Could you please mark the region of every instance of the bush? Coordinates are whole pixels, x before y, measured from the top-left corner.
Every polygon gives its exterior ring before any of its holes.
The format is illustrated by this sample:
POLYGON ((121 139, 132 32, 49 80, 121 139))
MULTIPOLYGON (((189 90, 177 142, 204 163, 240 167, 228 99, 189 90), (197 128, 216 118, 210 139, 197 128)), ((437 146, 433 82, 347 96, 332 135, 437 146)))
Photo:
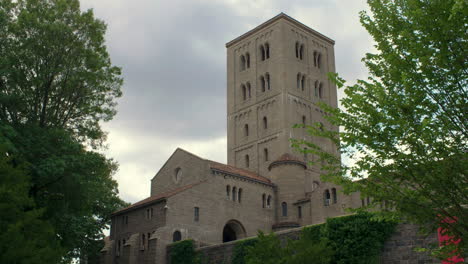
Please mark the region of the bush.
POLYGON ((247 250, 249 247, 253 247, 258 241, 258 239, 256 238, 251 238, 253 239, 248 239, 242 240, 236 243, 233 251, 232 260, 232 264, 245 264, 246 262, 245 257, 247 254, 247 250))
POLYGON ((195 264, 197 259, 196 253, 194 249, 194 247, 193 240, 183 240, 172 244, 171 250, 170 255, 171 253, 171 264, 195 264))

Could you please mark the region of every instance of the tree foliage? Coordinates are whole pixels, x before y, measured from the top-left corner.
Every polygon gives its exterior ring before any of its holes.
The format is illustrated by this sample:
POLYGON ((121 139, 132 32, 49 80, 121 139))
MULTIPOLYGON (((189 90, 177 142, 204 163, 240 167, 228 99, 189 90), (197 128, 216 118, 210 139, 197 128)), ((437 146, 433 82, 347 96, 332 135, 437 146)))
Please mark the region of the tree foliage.
POLYGON ((328 138, 336 144, 342 152, 353 160, 352 164, 341 164, 339 158, 321 149, 315 144, 298 140, 293 143, 302 149, 306 144, 310 152, 317 155, 327 164, 324 168, 325 179, 344 186, 347 193, 360 191, 363 196, 373 196, 373 207, 385 201, 395 209, 394 213, 435 230, 441 224, 457 237, 468 240, 468 221, 467 134, 467 97, 467 38, 468 13, 467 2, 463 0, 368 0, 370 13, 364 12, 360 14, 361 23, 374 39, 377 53, 367 53, 363 60, 369 71, 369 78, 349 86, 335 74, 329 74, 339 87, 344 87, 345 96, 341 101, 342 109, 334 109, 324 104, 319 105, 329 113, 326 117, 331 124, 342 127, 342 132, 322 131, 315 125, 307 128, 314 135, 328 138), (458 221, 444 221, 448 219, 455 219, 458 221))
MULTIPOLYGON (((0 217, 11 225, 18 224, 29 215, 37 222, 37 228, 44 227, 43 232, 31 232, 28 238, 33 242, 40 240, 44 249, 50 254, 50 259, 41 263, 54 263, 53 259, 66 262, 74 258, 86 259, 88 254, 94 254, 103 237, 102 231, 110 222, 110 214, 125 204, 117 197, 117 182, 111 177, 117 168, 117 163, 98 152, 106 139, 99 122, 110 120, 115 114, 116 99, 121 96, 120 68, 113 66, 104 44, 105 24, 94 17, 92 10, 81 12, 78 0, 0 0, 0 143, 7 142, 8 149, 3 150, 0 154, 9 157, 4 163, 11 168, 4 172, 10 175, 0 184, 0 189, 21 188, 21 199, 11 200, 11 205, 19 210, 16 218, 7 218, 7 211, 0 211, 0 217), (52 239, 42 239, 52 233, 52 239), (12 181, 11 175, 20 175, 12 181)), ((18 255, 16 261, 7 263, 30 263, 27 255, 20 254, 23 247, 9 247, 2 255, 18 255)), ((12 229, 19 238, 24 229, 12 229)))

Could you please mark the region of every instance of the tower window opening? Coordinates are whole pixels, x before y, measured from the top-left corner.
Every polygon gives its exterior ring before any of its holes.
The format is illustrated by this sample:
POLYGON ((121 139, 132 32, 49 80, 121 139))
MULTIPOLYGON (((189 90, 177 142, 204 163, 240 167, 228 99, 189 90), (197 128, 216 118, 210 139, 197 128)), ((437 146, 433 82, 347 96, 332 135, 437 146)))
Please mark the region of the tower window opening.
POLYGON ((303 60, 304 50, 304 45, 303 43, 300 47, 299 52, 299 59, 302 60, 303 60))
POLYGON ((269 160, 268 153, 268 149, 266 148, 264 148, 264 157, 265 161, 268 161, 269 160))
POLYGON ((248 81, 246 85, 247 89, 248 98, 251 98, 251 86, 249 82, 248 81))
POLYGON ((239 188, 238 193, 238 199, 237 199, 239 203, 241 203, 242 197, 242 190, 243 192, 242 188, 239 188))
POLYGON ((323 96, 323 84, 320 82, 318 90, 318 94, 319 98, 322 98, 323 96))
POLYGON ((314 67, 317 67, 317 55, 318 55, 317 51, 314 51, 313 54, 314 67))
POLYGON ((270 208, 271 206, 271 195, 268 195, 267 202, 267 207, 270 208))
POLYGON ((269 59, 270 57, 270 47, 268 43, 266 43, 265 46, 265 55, 266 59, 269 59))
POLYGON ((247 98, 247 94, 246 87, 245 85, 241 85, 242 95, 243 100, 246 100, 247 98))
POLYGON ((246 53, 246 68, 250 68, 250 54, 248 53, 246 53))
POLYGON ((302 218, 302 207, 300 206, 298 206, 298 217, 299 219, 302 218))
POLYGON ((324 204, 325 206, 329 206, 330 204, 330 192, 327 188, 327 190, 325 190, 324 195, 324 204))
POLYGON ((260 47, 260 51, 261 61, 264 61, 266 59, 265 48, 262 44, 260 47))
POLYGON ((237 189, 238 188, 234 187, 232 189, 232 201, 236 201, 237 193, 237 189))
POLYGON ((199 221, 199 207, 194 207, 194 221, 197 222, 199 221))
POLYGON ((266 194, 263 194, 262 197, 262 208, 265 208, 266 200, 266 194))
POLYGON ((301 75, 299 72, 297 75, 297 81, 296 85, 297 89, 300 89, 301 83, 301 75))
POLYGON ((296 42, 295 46, 295 50, 296 58, 299 58, 299 42, 296 42))
POLYGON ((181 240, 182 238, 181 232, 177 230, 173 233, 173 242, 176 242, 181 240))
POLYGON ((302 76, 301 83, 301 88, 303 92, 305 89, 305 76, 302 76))
POLYGON ((248 124, 245 124, 244 129, 244 134, 247 138, 249 135, 249 128, 248 124))
POLYGON ((264 76, 262 76, 260 77, 261 85, 262 92, 265 92, 266 90, 266 84, 264 76))
POLYGON ((245 155, 245 162, 246 168, 249 168, 250 164, 249 155, 245 155))
POLYGON ((282 202, 281 207, 282 205, 282 216, 285 217, 287 216, 287 204, 286 202, 282 202))
POLYGON ((270 77, 269 73, 266 73, 266 87, 269 91, 271 89, 270 78, 270 77))
POLYGON ((314 83, 314 93, 315 97, 318 97, 318 93, 319 95, 318 91, 319 83, 317 79, 314 83))
POLYGON ((229 200, 230 198, 231 189, 230 185, 227 185, 226 188, 226 195, 229 200))
POLYGON ((306 116, 303 115, 302 118, 302 124, 305 125, 306 125, 306 116))
POLYGON ((265 117, 267 116, 263 117, 263 128, 265 129, 269 128, 268 127, 267 117, 265 117))
POLYGON ((318 53, 317 56, 317 65, 316 66, 320 69, 322 65, 320 64, 322 64, 321 59, 321 53, 318 53))

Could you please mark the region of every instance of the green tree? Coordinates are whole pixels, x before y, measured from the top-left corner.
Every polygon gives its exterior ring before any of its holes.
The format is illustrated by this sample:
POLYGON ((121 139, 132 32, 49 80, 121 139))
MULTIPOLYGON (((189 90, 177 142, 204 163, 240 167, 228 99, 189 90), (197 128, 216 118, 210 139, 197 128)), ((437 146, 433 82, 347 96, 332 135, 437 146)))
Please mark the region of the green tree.
POLYGON ((348 86, 337 75, 329 74, 339 87, 344 87, 345 96, 341 101, 342 109, 334 109, 324 104, 319 105, 330 114, 325 116, 330 123, 341 128, 341 132, 321 131, 318 125, 308 127, 309 132, 316 136, 326 137, 335 143, 342 153, 350 157, 354 162, 350 164, 341 164, 340 159, 310 142, 297 140, 292 143, 300 149, 308 145, 308 151, 317 155, 327 165, 323 167, 324 179, 343 185, 346 193, 360 191, 363 196, 372 196, 374 207, 385 202, 396 210, 385 214, 389 216, 402 216, 406 219, 425 226, 433 231, 442 224, 450 233, 466 242, 468 238, 468 206, 467 106, 467 42, 468 9, 466 0, 368 0, 371 13, 361 12, 360 17, 362 24, 374 39, 377 53, 368 53, 363 60, 369 71, 369 79, 357 81, 355 85, 348 86), (455 219, 458 221, 443 221, 447 219, 455 219))
MULTIPOLYGON (((109 225, 110 213, 125 204, 117 197, 117 183, 111 178, 118 165, 98 152, 104 145, 105 135, 99 122, 111 120, 115 113, 116 98, 121 96, 121 69, 112 65, 104 43, 106 24, 95 18, 91 10, 81 12, 78 0, 2 0, 0 4, 0 115, 1 141, 10 142, 12 157, 8 162, 13 168, 19 165, 26 176, 21 178, 23 188, 27 188, 26 194, 32 202, 27 206, 21 207, 20 200, 16 201, 25 214, 41 212, 36 214, 53 233, 55 239, 41 240, 45 247, 56 248, 55 243, 58 239, 60 257, 65 262, 78 257, 84 259, 95 251, 102 237, 102 229, 109 225)), ((11 181, 3 181, 1 187, 7 189, 13 186, 11 181)), ((21 248, 10 247, 7 253, 12 255, 21 248)), ((27 259, 18 258, 15 263, 29 263, 27 259)), ((0 211, 1 218, 5 212, 0 211)), ((11 218, 12 223, 18 219, 11 218)))

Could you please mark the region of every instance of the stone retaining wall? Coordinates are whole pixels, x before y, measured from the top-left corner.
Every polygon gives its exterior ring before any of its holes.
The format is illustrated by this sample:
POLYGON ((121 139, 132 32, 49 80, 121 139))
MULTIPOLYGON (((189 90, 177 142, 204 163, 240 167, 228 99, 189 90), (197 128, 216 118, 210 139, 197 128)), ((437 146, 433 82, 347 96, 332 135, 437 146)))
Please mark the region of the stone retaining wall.
MULTIPOLYGON (((381 264, 440 264, 441 262, 426 255, 428 254, 416 252, 413 249, 417 247, 425 247, 432 243, 437 243, 437 233, 426 237, 418 235, 418 227, 410 224, 400 224, 393 235, 386 241, 381 257, 381 264)), ((235 245, 237 241, 234 241, 225 243, 197 248, 196 251, 202 254, 203 264, 231 264, 231 259, 235 245)), ((276 233, 282 242, 288 239, 298 239, 301 232, 302 228, 297 228, 288 230, 277 232, 276 233)), ((170 245, 167 249, 167 263, 170 263, 170 245)))

